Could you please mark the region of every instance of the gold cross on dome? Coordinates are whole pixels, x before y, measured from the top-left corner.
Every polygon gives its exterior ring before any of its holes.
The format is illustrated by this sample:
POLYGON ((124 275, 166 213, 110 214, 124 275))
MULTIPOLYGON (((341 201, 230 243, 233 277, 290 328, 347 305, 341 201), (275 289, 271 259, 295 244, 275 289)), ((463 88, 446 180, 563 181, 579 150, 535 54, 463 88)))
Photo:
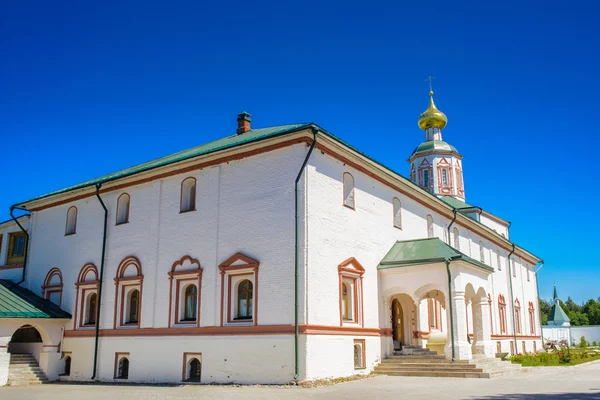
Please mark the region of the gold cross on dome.
POLYGON ((432 91, 432 80, 436 78, 435 77, 429 76, 427 76, 429 77, 425 79, 425 81, 429 81, 430 91, 432 91))

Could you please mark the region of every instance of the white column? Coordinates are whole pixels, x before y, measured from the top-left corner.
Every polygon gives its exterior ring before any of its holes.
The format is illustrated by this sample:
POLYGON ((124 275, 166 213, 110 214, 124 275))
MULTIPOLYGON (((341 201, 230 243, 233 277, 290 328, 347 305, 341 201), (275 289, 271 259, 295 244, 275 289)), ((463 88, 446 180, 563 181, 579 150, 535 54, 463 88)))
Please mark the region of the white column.
MULTIPOLYGON (((455 360, 470 360, 472 357, 471 346, 467 340, 467 331, 466 314, 467 310, 464 291, 454 291, 452 297, 453 319, 454 343, 454 354, 455 360)), ((452 329, 448 329, 449 334, 445 349, 446 358, 452 358, 452 339, 450 336, 452 329)))
POLYGON ((481 355, 492 358, 495 356, 494 351, 493 344, 491 340, 490 313, 490 308, 487 299, 483 298, 473 303, 473 321, 474 339, 472 347, 473 354, 481 355))

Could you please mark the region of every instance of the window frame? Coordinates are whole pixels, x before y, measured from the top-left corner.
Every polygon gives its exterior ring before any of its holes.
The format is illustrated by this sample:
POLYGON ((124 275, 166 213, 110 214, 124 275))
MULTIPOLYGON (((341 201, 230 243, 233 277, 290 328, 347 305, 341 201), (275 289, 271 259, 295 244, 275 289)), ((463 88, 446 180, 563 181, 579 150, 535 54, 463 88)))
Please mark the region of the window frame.
POLYGON ((433 218, 431 214, 427 214, 426 219, 427 234, 427 238, 434 238, 435 236, 434 223, 433 218))
POLYGON ((68 208, 66 215, 65 230, 65 232, 64 236, 69 236, 77 234, 78 210, 76 206, 72 206, 68 208), (70 225, 70 218, 74 218, 73 226, 71 232, 70 225), (74 217, 72 217, 70 213, 72 211, 70 210, 74 210, 74 217))
MULTIPOLYGON (((98 271, 95 265, 88 263, 83 266, 78 276, 76 284, 76 291, 75 310, 73 324, 74 329, 80 329, 82 330, 95 328, 95 324, 91 325, 86 323, 87 319, 86 311, 88 310, 88 296, 93 293, 98 293, 99 286, 98 271)), ((97 305, 96 307, 96 314, 97 312, 97 305)), ((97 321, 97 314, 96 316, 96 323, 97 321)))
POLYGON ((127 193, 125 192, 120 195, 117 199, 117 203, 115 219, 115 224, 116 226, 120 225, 127 224, 130 222, 130 216, 131 196, 127 193), (120 219, 120 213, 122 205, 121 204, 121 199, 125 196, 127 197, 126 210, 126 216, 124 220, 122 222, 120 219))
POLYGON ((183 352, 182 371, 181 382, 192 383, 198 384, 202 382, 202 365, 203 367, 202 352, 183 352), (200 375, 198 381, 190 380, 190 375, 189 377, 190 372, 189 368, 191 363, 193 359, 197 359, 200 365, 200 375))
POLYGON ((507 329, 506 308, 506 302, 504 297, 501 293, 498 297, 499 320, 500 324, 500 332, 501 334, 505 334, 509 331, 507 329))
POLYGON ((518 299, 519 298, 515 299, 514 308, 514 314, 515 322, 516 334, 521 334, 522 330, 521 317, 521 307, 518 299))
POLYGON ((120 262, 114 279, 115 285, 115 304, 119 307, 115 307, 113 321, 113 329, 123 328, 130 329, 139 329, 141 325, 143 298, 143 281, 144 277, 142 271, 142 264, 135 256, 128 256, 120 262), (129 322, 130 294, 135 290, 139 290, 139 300, 137 308, 138 316, 137 322, 129 322), (136 275, 130 276, 126 276, 127 271, 131 268, 135 268, 136 275))
MULTIPOLYGON (((195 177, 190 176, 183 179, 181 183, 180 194, 180 214, 190 212, 196 211, 197 193, 197 181, 195 177), (186 182, 189 182, 193 180, 193 201, 190 200, 189 208, 183 209, 184 202, 183 204, 184 196, 184 186, 186 182)), ((190 194, 192 191, 190 188, 190 194)))
POLYGON ((453 228, 454 244, 453 242, 454 246, 455 249, 460 251, 460 236, 459 229, 456 227, 453 228))
POLYGON ((351 325, 359 325, 364 328, 364 315, 363 278, 365 271, 364 267, 352 256, 338 265, 339 295, 339 312, 340 326, 351 325), (347 286, 352 297, 346 300, 346 307, 351 307, 351 312, 344 310, 344 306, 343 287, 344 283, 352 286, 347 286), (345 319, 344 316, 345 315, 350 318, 345 319))
POLYGON ((532 302, 529 302, 528 309, 529 319, 530 329, 530 333, 532 336, 535 335, 536 331, 535 316, 535 310, 534 306, 532 302))
POLYGON ((203 272, 199 260, 186 255, 172 264, 171 270, 168 274, 170 283, 169 296, 169 328, 174 327, 199 327, 201 318, 202 282, 202 276, 203 272), (190 285, 196 286, 196 308, 195 312, 196 320, 186 320, 185 316, 186 306, 186 301, 185 292, 190 285))
POLYGON ((355 370, 361 370, 366 369, 366 340, 364 339, 354 339, 353 342, 353 365, 355 370), (354 361, 354 354, 356 346, 360 346, 361 350, 361 365, 358 367, 354 361))
POLYGON ((343 187, 343 205, 348 208, 355 210, 356 203, 355 180, 352 174, 348 172, 344 172, 342 181, 343 187), (346 194, 347 190, 347 186, 346 177, 349 177, 351 181, 351 190, 346 194))
POLYGON ((402 203, 398 197, 394 197, 392 202, 393 208, 393 226, 398 229, 402 230, 402 203))
POLYGON ((221 277, 221 301, 220 326, 247 325, 258 325, 259 287, 259 274, 258 276, 260 262, 241 253, 236 253, 219 265, 219 269, 221 277), (235 318, 237 306, 237 285, 247 278, 253 285, 253 311, 251 319, 239 319, 235 318))
POLYGON ((233 320, 252 320, 253 316, 253 309, 254 285, 250 279, 243 279, 236 284, 235 296, 236 304, 236 315, 233 320), (241 316, 242 306, 242 301, 245 300, 245 316, 241 316), (244 284, 248 285, 246 289, 241 289, 241 286, 244 284), (245 296, 245 298, 241 298, 243 293, 245 296))
POLYGON ((42 290, 42 297, 47 300, 51 300, 51 295, 55 293, 59 293, 59 304, 53 303, 60 307, 62 303, 63 281, 62 274, 59 268, 53 267, 47 274, 43 284, 41 288, 42 290), (56 283, 52 283, 52 281, 55 276, 58 276, 60 282, 56 283))
POLYGON ((115 355, 114 370, 114 374, 113 379, 125 380, 129 379, 130 372, 131 358, 129 352, 116 352, 115 355), (123 377, 120 370, 121 368, 121 362, 124 358, 127 362, 127 376, 123 377))
POLYGON ((6 261, 6 265, 20 265, 24 263, 25 255, 27 251, 28 242, 27 237, 24 232, 20 231, 14 232, 8 232, 8 241, 6 261), (16 240, 22 237, 23 239, 22 254, 18 255, 13 255, 16 240))

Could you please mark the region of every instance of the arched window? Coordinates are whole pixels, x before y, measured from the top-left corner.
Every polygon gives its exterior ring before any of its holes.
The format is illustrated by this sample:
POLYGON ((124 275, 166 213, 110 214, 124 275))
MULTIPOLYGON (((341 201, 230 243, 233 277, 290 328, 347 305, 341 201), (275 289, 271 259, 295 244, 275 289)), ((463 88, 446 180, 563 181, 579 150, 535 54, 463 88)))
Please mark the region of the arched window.
POLYGON ((401 229, 402 229, 402 209, 400 200, 398 198, 394 198, 393 201, 393 221, 394 227, 401 229))
POLYGON ((498 301, 500 329, 500 333, 502 334, 507 333, 506 318, 506 304, 505 299, 503 295, 499 295, 498 301))
POLYGON ((532 302, 529 302, 528 313, 529 311, 529 319, 530 331, 531 335, 535 335, 535 324, 534 307, 532 302))
POLYGON ((352 175, 348 173, 344 173, 343 178, 343 185, 344 205, 350 208, 354 209, 355 207, 354 181, 354 179, 352 175))
POLYGON ((448 186, 448 171, 446 168, 442 168, 444 169, 441 169, 442 179, 442 185, 444 186, 448 186))
POLYGON ((365 346, 366 342, 365 339, 355 339, 353 348, 354 366, 355 369, 362 369, 366 368, 365 357, 365 346))
POLYGON ((433 219, 431 215, 427 215, 426 219, 427 221, 427 237, 429 238, 433 238, 434 236, 434 232, 433 219))
POLYGON ((503 270, 502 269, 502 265, 500 253, 498 250, 497 255, 497 266, 499 271, 503 270))
POLYGON ((520 303, 518 299, 516 299, 515 302, 514 307, 515 317, 516 333, 519 334, 521 333, 521 310, 520 303))
POLYGON ((185 289, 184 310, 184 321, 195 321, 197 317, 197 287, 194 285, 190 285, 185 289))
POLYGON ((118 366, 118 372, 116 378, 121 379, 128 379, 129 365, 129 361, 127 357, 123 357, 119 359, 118 366))
POLYGON ((480 260, 483 264, 485 262, 484 247, 483 242, 481 241, 479 241, 480 259, 480 260))
POLYGON ((195 211, 196 204, 196 178, 189 177, 182 181, 181 188, 181 193, 180 212, 184 212, 195 211))
POLYGON ((139 300, 140 294, 139 290, 135 289, 129 292, 129 305, 128 309, 129 313, 127 323, 132 323, 137 324, 139 319, 139 306, 140 302, 139 300))
POLYGON ((73 206, 68 209, 67 213, 66 224, 65 235, 71 235, 76 233, 77 215, 77 208, 73 206))
POLYGON ((349 295, 348 284, 344 283, 342 285, 342 316, 343 320, 351 320, 352 318, 350 314, 349 297, 349 295))
POLYGON ((124 193, 118 197, 117 204, 116 223, 117 225, 127 223, 129 222, 130 198, 130 196, 126 193, 124 193))
POLYGON ((423 171, 423 184, 425 188, 429 188, 430 186, 430 180, 429 171, 430 170, 426 169, 424 170, 423 171))
POLYGON ((63 284, 61 271, 57 268, 52 268, 48 273, 46 277, 42 286, 43 297, 48 300, 61 307, 63 284))
POLYGON ((64 360, 64 372, 60 375, 65 376, 70 376, 71 366, 71 358, 70 356, 66 356, 64 360))
POLYGON ((237 319, 251 319, 253 311, 253 283, 249 280, 243 280, 238 287, 238 312, 237 319))
POLYGON ((85 325, 95 325, 96 323, 97 305, 97 294, 95 293, 91 293, 88 297, 87 301, 85 325))
POLYGON ((189 363, 188 374, 188 378, 187 376, 188 381, 193 382, 200 382, 201 380, 201 362, 196 358, 192 358, 189 363))
POLYGON ((460 242, 459 231, 457 227, 454 227, 453 232, 454 241, 454 245, 455 249, 460 250, 460 242))

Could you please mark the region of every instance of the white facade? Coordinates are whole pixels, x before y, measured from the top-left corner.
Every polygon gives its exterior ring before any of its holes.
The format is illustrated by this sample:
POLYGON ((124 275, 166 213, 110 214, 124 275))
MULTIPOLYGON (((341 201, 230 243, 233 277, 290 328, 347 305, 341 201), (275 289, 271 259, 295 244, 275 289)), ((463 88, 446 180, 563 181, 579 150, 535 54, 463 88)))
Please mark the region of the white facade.
MULTIPOLYGON (((313 133, 309 128, 291 133, 288 138, 276 138, 160 168, 105 184, 99 193, 109 212, 99 317, 100 332, 95 379, 106 381, 118 380, 119 361, 125 356, 129 362, 128 380, 139 382, 179 382, 186 380, 192 358, 201 361, 201 382, 284 383, 294 379, 298 362, 298 381, 369 373, 377 363, 394 352, 394 340, 426 347, 430 333, 447 337, 444 351, 449 358, 470 359, 473 355, 492 357, 495 352, 542 349, 534 266, 538 259, 519 247, 512 255, 514 274, 507 264, 510 242, 464 215, 458 215, 452 226, 458 229, 460 251, 492 268, 491 272, 460 261, 450 263, 453 294, 449 295, 447 269, 444 263, 417 265, 405 268, 378 270, 379 263, 396 241, 427 238, 427 218, 431 215, 433 235, 448 243, 447 227, 452 223, 452 208, 401 177, 368 160, 321 133, 298 184, 298 247, 295 241, 295 195, 294 182, 312 143, 313 133), (195 178, 195 208, 181 213, 183 180, 195 178), (198 283, 196 320, 185 321, 189 299, 183 294, 189 282, 198 283), (117 224, 117 201, 124 192, 131 199, 127 223, 117 224), (298 347, 294 341, 295 251, 298 256, 298 347), (137 289, 140 296, 139 317, 129 324, 131 295, 137 289), (344 173, 353 175, 352 208, 343 187, 344 173), (252 301, 237 298, 243 281, 251 282, 252 301), (391 322, 393 304, 400 304, 403 313, 396 327, 391 322), (394 226, 394 197, 400 201, 400 226, 394 226), (505 323, 500 323, 499 296, 505 298, 505 323), (514 321, 513 299, 520 303, 519 324, 514 321), (454 309, 454 338, 450 335, 449 308, 454 309), (244 306, 252 319, 240 318, 244 306), (528 303, 535 305, 535 312, 529 318, 528 303), (498 253, 503 266, 497 266, 498 253)), ((41 296, 57 283, 58 275, 48 276, 53 267, 60 270, 62 289, 59 306, 74 317, 64 322, 22 321, 38 328, 43 339, 44 369, 54 380, 63 369, 66 356, 71 359, 70 375, 60 379, 83 381, 92 379, 95 335, 94 323, 87 325, 92 293, 97 294, 103 235, 103 210, 92 187, 28 203, 31 210, 31 238, 24 287, 41 296), (64 234, 70 208, 78 209, 74 234, 64 234)), ((18 325, 1 325, 0 336, 0 373, 8 357, 9 342, 18 325)), ((16 279, 14 271, 0 271, 0 279, 16 279)))

